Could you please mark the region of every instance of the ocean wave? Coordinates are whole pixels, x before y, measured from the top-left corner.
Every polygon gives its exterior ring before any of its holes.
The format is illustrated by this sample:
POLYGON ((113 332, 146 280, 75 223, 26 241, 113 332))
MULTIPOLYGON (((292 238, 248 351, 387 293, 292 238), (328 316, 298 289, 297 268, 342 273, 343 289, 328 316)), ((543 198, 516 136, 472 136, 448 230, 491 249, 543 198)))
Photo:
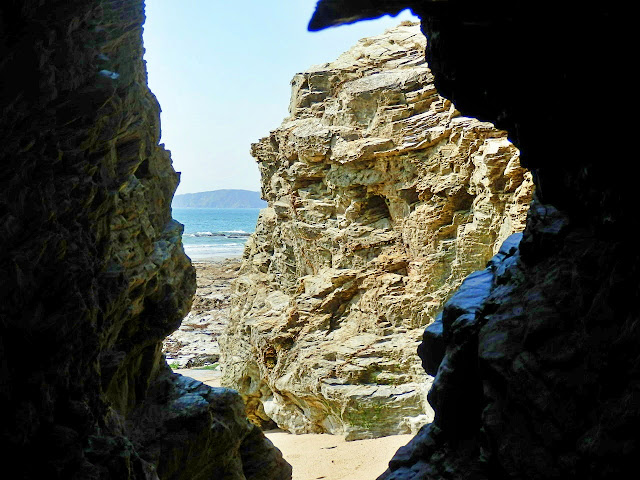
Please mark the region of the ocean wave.
POLYGON ((201 260, 211 258, 229 258, 242 256, 244 249, 244 245, 240 244, 201 245, 191 245, 185 244, 184 247, 185 253, 193 260, 201 260))
POLYGON ((207 244, 195 244, 183 243, 184 247, 195 250, 231 250, 244 249, 244 243, 229 243, 207 244))
POLYGON ((239 230, 237 231, 210 232, 203 232, 187 233, 183 234, 183 237, 199 238, 202 237, 214 237, 237 238, 241 238, 250 237, 251 233, 239 230))

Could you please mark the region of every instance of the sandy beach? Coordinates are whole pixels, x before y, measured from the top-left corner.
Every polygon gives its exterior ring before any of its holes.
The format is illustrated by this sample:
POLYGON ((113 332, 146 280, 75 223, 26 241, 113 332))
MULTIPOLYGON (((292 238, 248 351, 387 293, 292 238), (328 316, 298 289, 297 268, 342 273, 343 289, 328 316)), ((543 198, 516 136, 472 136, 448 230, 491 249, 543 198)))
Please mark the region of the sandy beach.
POLYGON ((267 437, 279 448, 285 458, 293 467, 293 480, 374 480, 387 469, 388 462, 399 448, 408 443, 413 435, 400 435, 371 439, 346 442, 342 437, 326 434, 312 434, 294 435, 287 432, 277 431, 265 432, 267 437))
MULTIPOLYGON (((194 262, 197 275, 197 289, 191 312, 179 329, 165 341, 165 350, 169 364, 173 367, 175 372, 193 378, 211 386, 219 387, 221 374, 216 364, 219 353, 216 339, 224 327, 228 318, 231 289, 231 282, 237 275, 240 264, 240 258, 194 262)), ((265 431, 266 436, 279 448, 285 459, 293 466, 293 480, 374 480, 386 470, 388 462, 399 447, 409 442, 411 435, 400 435, 346 442, 342 436, 323 434, 310 434, 296 435, 280 430, 265 431)))

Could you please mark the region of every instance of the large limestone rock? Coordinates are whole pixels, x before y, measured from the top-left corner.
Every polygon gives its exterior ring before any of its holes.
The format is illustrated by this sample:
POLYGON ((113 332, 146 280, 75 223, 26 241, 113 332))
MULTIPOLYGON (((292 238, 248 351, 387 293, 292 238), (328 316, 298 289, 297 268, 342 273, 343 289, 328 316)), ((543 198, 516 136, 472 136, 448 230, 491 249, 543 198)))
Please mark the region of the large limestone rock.
POLYGON ((426 399, 431 379, 421 368, 415 352, 423 331, 468 273, 483 267, 510 234, 522 230, 532 191, 531 175, 520 166, 518 150, 490 124, 461 116, 452 104, 438 95, 429 66, 424 61, 425 38, 416 24, 404 24, 377 37, 364 39, 334 62, 317 66, 293 77, 289 119, 251 149, 261 169, 263 197, 270 203, 261 213, 255 234, 250 238, 232 302, 231 321, 220 342, 223 359, 223 383, 238 390, 246 400, 249 417, 258 424, 274 423, 294 433, 325 432, 344 434, 353 439, 413 431, 434 417, 426 399))
POLYGON ((194 271, 181 245, 182 226, 171 219, 171 200, 178 181, 168 151, 159 143, 159 105, 147 87, 142 44, 143 1, 117 0, 58 2, 43 0, 36 2, 3 2, 0 8, 0 161, 3 167, 0 181, 0 440, 4 457, 11 460, 13 478, 34 479, 244 479, 290 478, 290 468, 264 436, 245 419, 241 399, 234 391, 210 388, 171 373, 162 357, 161 340, 177 327, 189 308, 195 287, 194 271))

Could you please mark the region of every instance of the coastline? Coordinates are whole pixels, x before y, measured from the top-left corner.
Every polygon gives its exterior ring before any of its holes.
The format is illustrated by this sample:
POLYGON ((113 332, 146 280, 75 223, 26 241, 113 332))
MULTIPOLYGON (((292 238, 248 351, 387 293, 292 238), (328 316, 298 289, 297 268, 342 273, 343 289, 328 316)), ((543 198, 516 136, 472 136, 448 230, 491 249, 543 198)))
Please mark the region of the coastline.
POLYGON ((187 255, 190 259, 192 264, 197 270, 200 266, 206 268, 207 265, 212 264, 219 264, 233 262, 241 262, 242 258, 242 252, 236 255, 214 256, 190 256, 187 252, 187 255))
POLYGON ((218 265, 230 263, 240 263, 242 260, 242 255, 238 255, 236 256, 214 257, 202 257, 195 259, 191 258, 191 262, 194 267, 196 271, 207 268, 211 265, 218 265))
POLYGON ((261 209, 257 208, 172 208, 173 217, 183 225, 182 243, 185 252, 192 262, 217 263, 223 260, 242 256, 248 239, 255 228, 261 209))

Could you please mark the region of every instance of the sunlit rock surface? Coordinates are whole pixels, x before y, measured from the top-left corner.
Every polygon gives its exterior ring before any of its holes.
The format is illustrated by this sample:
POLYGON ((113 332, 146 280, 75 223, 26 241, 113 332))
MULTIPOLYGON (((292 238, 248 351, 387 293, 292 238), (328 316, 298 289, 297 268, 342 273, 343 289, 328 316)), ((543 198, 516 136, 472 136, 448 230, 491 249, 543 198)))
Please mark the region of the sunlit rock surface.
POLYGON ((42 2, 3 2, 0 8, 0 161, 3 166, 0 182, 0 438, 4 457, 15 466, 11 477, 27 479, 193 479, 290 478, 290 469, 272 445, 244 416, 241 398, 234 391, 213 389, 170 373, 161 352, 161 339, 177 328, 189 308, 195 287, 194 272, 181 244, 182 226, 171 219, 171 200, 178 181, 167 150, 159 143, 159 105, 147 87, 142 43, 143 1, 115 1, 42 2))
POLYGON ((467 274, 484 267, 506 237, 523 228, 532 189, 531 175, 519 165, 518 150, 490 124, 461 116, 450 102, 440 97, 433 86, 433 75, 424 60, 425 39, 417 24, 404 24, 377 37, 365 38, 334 62, 317 66, 293 77, 290 117, 267 137, 251 147, 261 169, 263 195, 270 205, 261 213, 255 233, 249 240, 240 276, 236 282, 229 327, 220 340, 223 357, 223 383, 238 390, 247 402, 248 414, 257 424, 275 424, 294 433, 319 432, 346 434, 349 440, 415 431, 434 417, 426 396, 432 379, 422 369, 415 351, 424 330, 467 274))

